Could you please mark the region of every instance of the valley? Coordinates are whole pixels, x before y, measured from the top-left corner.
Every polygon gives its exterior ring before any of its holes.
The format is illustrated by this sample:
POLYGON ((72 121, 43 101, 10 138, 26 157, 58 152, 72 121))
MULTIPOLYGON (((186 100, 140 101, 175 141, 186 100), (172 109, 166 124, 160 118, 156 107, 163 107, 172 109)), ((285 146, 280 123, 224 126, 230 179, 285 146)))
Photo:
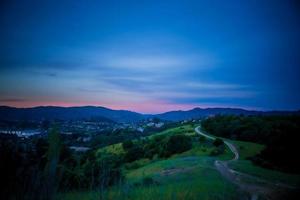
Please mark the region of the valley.
MULTIPOLYGON (((282 146, 279 153, 287 152, 296 147, 292 140, 284 141, 283 136, 291 135, 296 129, 285 133, 286 127, 282 126, 278 135, 256 127, 270 126, 270 130, 276 128, 278 124, 292 123, 297 124, 298 116, 254 116, 232 115, 218 115, 201 119, 187 119, 175 122, 166 121, 156 118, 149 118, 130 125, 108 121, 68 121, 50 122, 44 134, 25 137, 16 136, 12 134, 2 134, 2 151, 13 151, 19 157, 20 166, 16 165, 15 169, 30 170, 40 168, 43 173, 51 175, 50 169, 54 170, 55 183, 58 188, 51 198, 58 200, 81 200, 110 199, 138 200, 142 195, 144 200, 161 199, 209 199, 213 200, 226 199, 258 199, 262 200, 277 199, 292 199, 297 194, 300 183, 300 174, 294 171, 294 166, 280 165, 271 157, 264 154, 270 148, 277 148, 273 144, 280 140, 282 146), (106 132, 102 133, 90 128, 94 126, 107 127, 106 132), (263 141, 272 133, 272 143, 263 141), (58 164, 49 168, 49 163, 56 159, 58 164), (26 164, 29 153, 32 158, 32 164, 26 164), (138 131, 132 127, 143 127, 143 132, 138 131), (77 133, 65 134, 71 131, 77 131, 77 133), (236 140, 241 137, 244 141, 236 140)), ((33 195, 30 190, 41 190, 40 194, 43 195, 49 188, 42 188, 42 184, 20 193, 27 196, 33 195)), ((31 176, 33 181, 44 180, 47 184, 50 178, 45 179, 33 171, 31 176)), ((23 186, 17 186, 19 191, 23 191, 23 186)), ((36 123, 42 128, 44 123, 36 123)))

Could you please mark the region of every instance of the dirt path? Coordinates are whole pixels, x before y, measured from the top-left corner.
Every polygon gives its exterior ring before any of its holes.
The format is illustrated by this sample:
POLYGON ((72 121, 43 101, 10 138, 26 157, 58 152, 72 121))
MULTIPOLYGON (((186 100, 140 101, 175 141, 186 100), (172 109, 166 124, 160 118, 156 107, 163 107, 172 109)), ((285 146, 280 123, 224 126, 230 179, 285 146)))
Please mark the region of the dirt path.
MULTIPOLYGON (((241 190, 249 194, 251 200, 262 198, 267 199, 274 199, 274 196, 279 195, 286 190, 290 186, 285 185, 271 182, 243 173, 233 170, 228 167, 228 163, 236 161, 239 159, 239 153, 236 147, 231 143, 227 141, 224 141, 225 145, 233 152, 234 158, 228 161, 224 161, 216 160, 214 164, 217 170, 227 179, 238 186, 241 190)), ((215 140, 215 137, 208 135, 204 133, 200 130, 200 126, 195 128, 196 133, 212 140, 215 140)))

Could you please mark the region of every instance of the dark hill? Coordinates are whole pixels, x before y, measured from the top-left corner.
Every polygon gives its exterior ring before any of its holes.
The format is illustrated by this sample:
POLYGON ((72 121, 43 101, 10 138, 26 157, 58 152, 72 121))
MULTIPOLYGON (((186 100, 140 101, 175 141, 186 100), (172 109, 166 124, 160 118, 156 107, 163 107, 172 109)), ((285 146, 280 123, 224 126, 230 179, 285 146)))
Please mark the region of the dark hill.
POLYGON ((283 115, 298 114, 299 116, 300 112, 298 111, 270 111, 266 112, 260 111, 254 111, 236 108, 207 108, 203 109, 199 108, 194 108, 194 109, 186 111, 172 111, 156 115, 155 117, 165 120, 174 121, 178 121, 188 119, 197 119, 206 117, 220 114, 225 115, 283 115))
POLYGON ((143 118, 143 115, 138 113, 133 112, 124 110, 114 110, 103 107, 88 106, 82 107, 57 107, 49 106, 45 107, 23 108, 15 108, 11 107, 1 106, 0 109, 0 120, 39 120, 43 119, 52 120, 56 119, 61 120, 68 120, 89 119, 103 117, 111 120, 117 122, 134 122, 138 121, 143 118))
POLYGON ((41 120, 43 119, 52 120, 56 119, 61 120, 97 119, 102 119, 106 118, 115 122, 136 122, 143 119, 156 117, 157 118, 170 121, 178 121, 188 119, 197 119, 215 115, 219 114, 226 115, 288 115, 295 114, 299 115, 300 113, 299 111, 270 111, 266 112, 260 111, 252 111, 236 108, 205 108, 207 109, 196 108, 186 111, 172 111, 160 114, 154 115, 145 115, 138 113, 130 111, 124 110, 113 110, 108 108, 102 107, 91 106, 75 107, 61 107, 47 106, 43 107, 23 108, 17 108, 4 106, 0 106, 0 120, 41 120))

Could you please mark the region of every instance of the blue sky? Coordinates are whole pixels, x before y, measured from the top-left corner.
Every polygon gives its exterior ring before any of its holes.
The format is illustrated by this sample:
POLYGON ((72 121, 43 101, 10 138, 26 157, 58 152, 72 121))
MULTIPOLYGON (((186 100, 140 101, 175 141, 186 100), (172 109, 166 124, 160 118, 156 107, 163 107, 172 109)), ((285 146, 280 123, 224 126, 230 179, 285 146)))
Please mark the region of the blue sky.
POLYGON ((270 110, 287 109, 291 110, 300 108, 300 55, 300 37, 299 5, 294 1, 173 1, 73 1, 2 1, 0 11, 0 42, 0 104, 22 107, 45 105, 73 106, 82 105, 97 105, 120 109, 127 109, 147 113, 152 113, 197 107, 239 107, 253 109, 270 110))

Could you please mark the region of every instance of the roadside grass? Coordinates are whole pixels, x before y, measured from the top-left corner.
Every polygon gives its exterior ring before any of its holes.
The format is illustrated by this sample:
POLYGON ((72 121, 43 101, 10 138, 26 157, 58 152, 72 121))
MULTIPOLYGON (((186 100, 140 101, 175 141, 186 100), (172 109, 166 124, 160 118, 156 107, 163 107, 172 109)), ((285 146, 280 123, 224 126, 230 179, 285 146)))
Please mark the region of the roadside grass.
POLYGON ((261 152, 265 147, 264 145, 258 144, 256 143, 239 141, 229 140, 231 142, 236 146, 239 152, 240 156, 239 160, 229 163, 230 168, 231 168, 237 171, 241 172, 260 178, 270 181, 275 182, 283 183, 294 186, 299 186, 300 184, 300 175, 291 174, 285 173, 279 171, 263 168, 259 166, 255 165, 249 160, 246 159, 253 156, 254 156, 261 152))
MULTIPOLYGON (((251 142, 247 142, 227 139, 228 138, 217 137, 234 144, 237 148, 239 153, 239 160, 232 162, 229 163, 229 167, 237 171, 270 181, 276 183, 281 183, 286 184, 291 186, 295 186, 299 187, 300 185, 300 175, 284 173, 279 171, 263 168, 259 166, 255 165, 249 160, 247 158, 254 156, 261 152, 265 147, 264 145, 251 142)), ((204 131, 205 133, 206 134, 217 138, 216 136, 209 134, 204 131)))
POLYGON ((255 165, 249 160, 238 160, 238 161, 230 163, 230 168, 240 172, 246 173, 253 176, 277 183, 282 183, 293 186, 300 186, 300 175, 283 173, 283 172, 273 170, 260 167, 255 165))
POLYGON ((235 145, 239 153, 239 159, 243 160, 244 159, 248 159, 246 158, 252 157, 256 155, 262 151, 265 147, 264 145, 259 144, 251 142, 238 141, 234 140, 227 140, 235 145))
POLYGON ((229 160, 233 158, 234 156, 234 155, 226 145, 224 151, 222 154, 215 156, 210 155, 212 154, 212 152, 217 148, 212 144, 212 140, 207 139, 204 141, 199 142, 198 136, 193 142, 193 146, 192 149, 189 150, 180 154, 173 155, 172 157, 176 157, 195 156, 209 156, 216 159, 221 160, 229 160))

